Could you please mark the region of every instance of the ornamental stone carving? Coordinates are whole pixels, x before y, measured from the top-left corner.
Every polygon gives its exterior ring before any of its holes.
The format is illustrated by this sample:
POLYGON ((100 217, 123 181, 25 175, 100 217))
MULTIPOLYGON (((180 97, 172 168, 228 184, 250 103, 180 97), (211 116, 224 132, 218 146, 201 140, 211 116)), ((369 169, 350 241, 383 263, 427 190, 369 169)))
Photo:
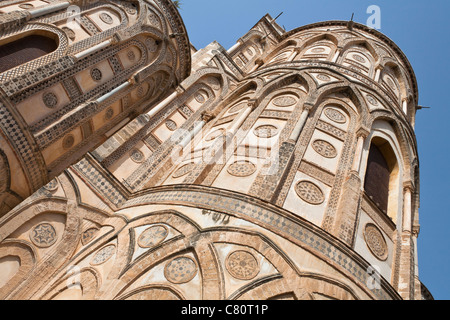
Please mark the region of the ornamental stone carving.
POLYGON ((93 80, 98 81, 100 81, 102 78, 102 74, 101 70, 97 68, 93 68, 90 73, 93 80))
POLYGON ((186 175, 196 167, 195 163, 189 163, 182 166, 175 171, 172 176, 174 178, 179 178, 185 175, 186 175))
POLYGON ((98 251, 95 255, 91 261, 91 265, 100 265, 106 262, 107 261, 114 255, 116 250, 116 246, 111 244, 106 246, 98 251))
POLYGON ((55 108, 58 104, 58 99, 56 95, 52 92, 48 92, 43 95, 43 101, 46 107, 51 108, 55 108))
POLYGON ((240 161, 237 161, 232 164, 228 167, 227 172, 232 175, 238 177, 246 177, 251 175, 256 171, 256 167, 252 162, 244 160, 240 161))
POLYGON ((343 124, 347 122, 347 120, 344 114, 337 110, 333 108, 326 108, 324 112, 325 116, 331 120, 337 123, 343 124))
POLYGON ((186 283, 192 280, 196 276, 197 272, 197 266, 194 260, 189 257, 184 256, 182 257, 178 257, 170 261, 165 267, 164 271, 164 275, 167 280, 175 284, 179 284, 186 283))
POLYGON ((113 118, 114 115, 114 111, 111 107, 107 109, 104 116, 104 120, 108 121, 109 120, 113 118))
POLYGON ((53 179, 48 183, 44 186, 44 190, 45 189, 49 191, 56 191, 58 188, 58 180, 55 178, 53 179))
POLYGON ((51 224, 47 223, 42 223, 33 228, 33 229, 30 234, 30 239, 32 243, 39 247, 44 248, 50 247, 51 246, 56 242, 57 238, 56 230, 55 229, 51 224))
POLYGON ((301 181, 296 184, 295 189, 296 192, 299 197, 304 201, 313 205, 319 205, 323 203, 325 199, 323 192, 317 185, 309 181, 301 181))
POLYGON ((150 248, 155 246, 163 242, 166 238, 168 234, 168 230, 165 226, 159 225, 155 226, 152 226, 144 231, 139 237, 138 240, 138 245, 143 248, 150 248))
POLYGON ((386 260, 388 256, 388 250, 386 242, 380 230, 373 224, 370 223, 365 226, 364 234, 364 238, 369 249, 374 256, 378 259, 382 261, 386 260))
POLYGON ((145 160, 145 156, 144 156, 143 152, 138 149, 133 149, 130 153, 130 159, 135 162, 137 163, 141 163, 145 160))
POLYGON ((166 127, 171 131, 175 131, 177 128, 177 124, 172 120, 170 119, 165 122, 166 127))
POLYGON ((113 24, 113 19, 109 14, 105 13, 101 13, 99 16, 102 21, 107 24, 113 24))
POLYGON ((278 97, 273 100, 273 104, 278 107, 289 107, 295 105, 297 101, 298 100, 291 96, 280 96, 282 97, 278 97))
POLYGON ((234 278, 242 280, 250 280, 256 277, 260 271, 259 263, 258 262, 254 255, 249 252, 242 250, 238 250, 229 254, 226 259, 225 264, 227 270, 234 278))
POLYGON ((270 138, 274 136, 278 133, 278 128, 272 125, 262 125, 255 128, 254 133, 257 137, 264 138, 270 138))
POLYGON ((62 144, 64 149, 69 149, 74 145, 75 139, 73 135, 72 134, 68 134, 63 140, 62 144))
POLYGON ((337 151, 335 147, 330 143, 324 140, 315 140, 312 144, 313 149, 319 154, 324 157, 329 158, 335 158, 337 155, 337 151))
POLYGON ((81 241, 84 246, 94 239, 97 234, 99 230, 98 228, 89 228, 89 229, 83 232, 81 237, 81 241))

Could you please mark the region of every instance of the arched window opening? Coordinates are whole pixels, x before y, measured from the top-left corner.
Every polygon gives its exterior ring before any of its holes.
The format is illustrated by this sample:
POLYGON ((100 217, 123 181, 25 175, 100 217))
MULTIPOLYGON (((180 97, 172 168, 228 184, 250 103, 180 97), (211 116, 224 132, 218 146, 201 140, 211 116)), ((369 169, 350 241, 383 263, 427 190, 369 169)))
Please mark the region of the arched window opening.
POLYGON ((397 159, 393 150, 388 142, 380 138, 376 137, 372 141, 370 148, 364 184, 364 189, 366 194, 376 205, 382 212, 386 214, 395 222, 397 214, 398 193, 399 179, 399 169, 397 159))
POLYGON ((40 34, 29 34, 25 36, 3 44, 0 42, 0 73, 1 73, 48 54, 54 51, 58 48, 58 42, 55 38, 40 34))

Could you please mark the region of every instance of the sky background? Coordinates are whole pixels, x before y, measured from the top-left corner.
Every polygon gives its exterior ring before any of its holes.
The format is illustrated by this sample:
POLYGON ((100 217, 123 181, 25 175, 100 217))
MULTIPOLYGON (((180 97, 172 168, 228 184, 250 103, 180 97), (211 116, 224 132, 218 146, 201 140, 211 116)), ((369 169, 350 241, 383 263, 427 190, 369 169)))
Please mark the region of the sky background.
POLYGON ((273 18, 284 12, 276 21, 288 31, 301 26, 321 21, 332 20, 349 20, 354 12, 354 22, 365 24, 370 16, 366 11, 370 5, 378 5, 381 10, 381 32, 394 41, 407 56, 415 72, 419 88, 419 105, 432 108, 417 111, 416 134, 419 148, 421 183, 420 231, 418 243, 419 259, 419 277, 437 300, 450 300, 450 263, 449 236, 450 216, 448 206, 445 202, 450 197, 448 193, 450 180, 448 165, 449 160, 450 110, 448 103, 450 64, 449 24, 450 20, 450 0, 419 1, 415 0, 366 1, 362 0, 318 0, 314 1, 294 0, 183 0, 180 12, 186 26, 191 43, 199 50, 215 40, 227 50, 268 12, 273 18))

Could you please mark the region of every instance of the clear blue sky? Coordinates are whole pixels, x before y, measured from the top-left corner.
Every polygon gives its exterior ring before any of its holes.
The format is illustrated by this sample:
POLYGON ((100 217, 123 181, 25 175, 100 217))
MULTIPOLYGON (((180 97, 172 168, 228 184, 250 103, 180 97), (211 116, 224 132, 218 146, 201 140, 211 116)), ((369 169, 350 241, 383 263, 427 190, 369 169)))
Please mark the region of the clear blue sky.
POLYGON ((218 41, 225 49, 229 48, 267 13, 274 17, 283 12, 277 22, 288 31, 307 24, 328 20, 349 20, 354 12, 354 21, 365 24, 369 16, 366 11, 370 5, 378 5, 381 10, 381 31, 395 42, 405 53, 415 71, 419 87, 420 105, 432 107, 417 112, 416 131, 419 148, 421 180, 421 197, 420 218, 421 230, 418 241, 420 278, 437 300, 450 300, 450 272, 449 238, 450 212, 444 200, 450 197, 448 193, 450 180, 448 165, 449 161, 450 111, 448 102, 450 63, 450 44, 449 40, 450 0, 417 1, 393 0, 389 1, 337 0, 318 0, 314 1, 294 0, 182 0, 182 6, 180 11, 188 31, 191 43, 199 50, 214 40, 218 41))

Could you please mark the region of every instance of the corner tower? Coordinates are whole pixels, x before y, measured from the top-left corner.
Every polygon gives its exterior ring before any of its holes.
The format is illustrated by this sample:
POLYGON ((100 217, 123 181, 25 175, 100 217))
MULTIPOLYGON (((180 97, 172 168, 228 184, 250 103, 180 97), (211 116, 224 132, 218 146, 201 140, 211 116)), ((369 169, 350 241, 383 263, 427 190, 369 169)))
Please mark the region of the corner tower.
POLYGON ((385 36, 362 25, 338 21, 323 22, 285 32, 267 14, 228 51, 215 42, 200 50, 191 49, 192 59, 191 73, 161 102, 152 104, 137 117, 6 215, 0 222, 0 268, 7 270, 0 280, 2 297, 11 299, 295 299, 421 299, 427 291, 418 278, 416 240, 418 235, 419 175, 414 125, 418 97, 416 80, 410 64, 399 48, 385 36))

